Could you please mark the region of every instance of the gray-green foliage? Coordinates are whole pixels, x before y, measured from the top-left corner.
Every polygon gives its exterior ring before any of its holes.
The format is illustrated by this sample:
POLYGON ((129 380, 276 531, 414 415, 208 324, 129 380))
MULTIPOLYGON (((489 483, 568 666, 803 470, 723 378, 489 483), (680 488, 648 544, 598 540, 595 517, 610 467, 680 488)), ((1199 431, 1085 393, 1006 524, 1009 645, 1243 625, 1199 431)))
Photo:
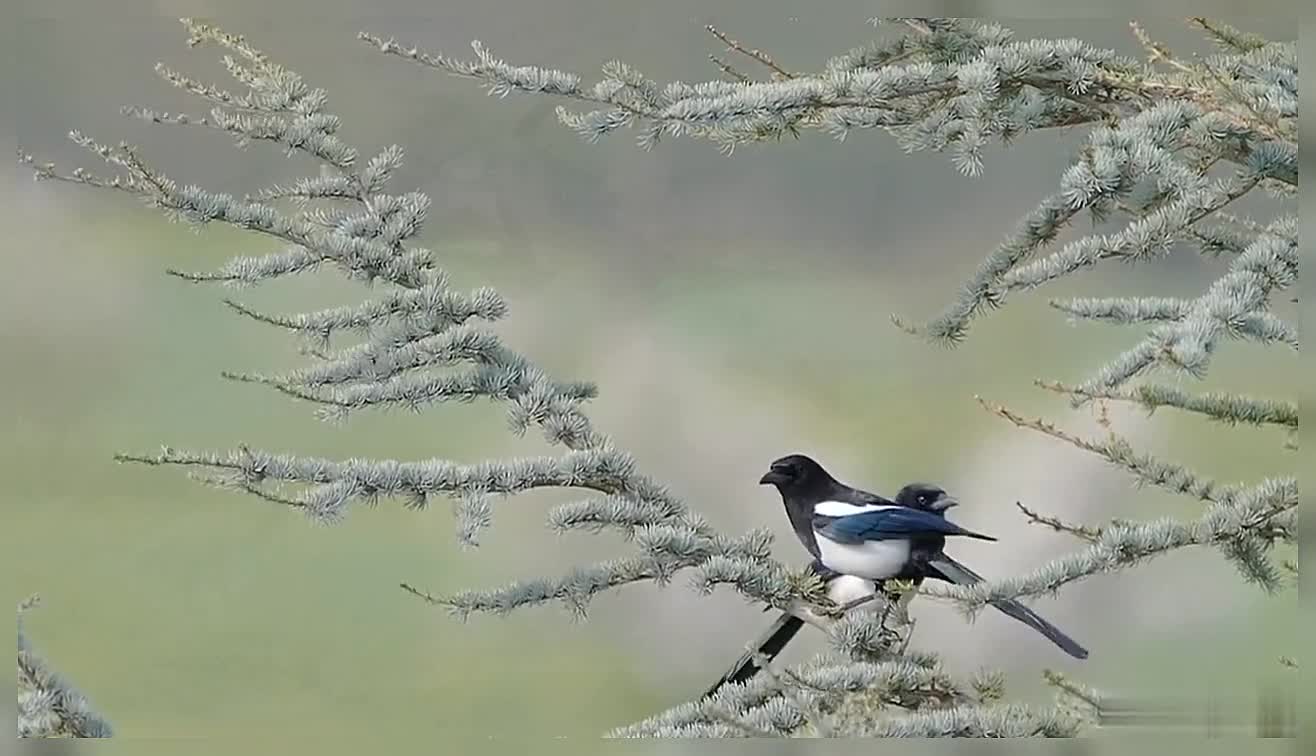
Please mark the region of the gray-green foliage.
MULTIPOLYGON (((38 177, 124 191, 192 224, 218 222, 250 230, 278 245, 266 255, 236 258, 215 272, 175 272, 186 280, 244 287, 327 265, 380 291, 360 304, 292 315, 264 313, 230 300, 236 313, 302 337, 311 362, 284 375, 228 374, 317 404, 323 417, 341 420, 356 410, 484 399, 504 404, 514 433, 537 427, 560 455, 465 465, 446 460, 315 459, 248 449, 121 455, 121 460, 194 469, 206 480, 302 511, 321 521, 338 521, 351 503, 393 498, 421 510, 437 495, 454 501, 459 541, 474 545, 501 497, 540 487, 579 488, 586 498, 555 509, 547 519, 553 529, 618 530, 629 536, 630 553, 562 575, 438 598, 406 585, 411 592, 459 613, 505 612, 554 600, 583 616, 592 595, 640 581, 668 582, 685 570, 702 592, 727 583, 752 600, 793 612, 830 635, 836 653, 792 670, 778 669, 615 732, 621 736, 821 735, 960 736, 1074 735, 1091 722, 1096 695, 1057 677, 1057 705, 1037 709, 1003 702, 1002 681, 991 673, 965 684, 944 673, 935 655, 910 647, 912 626, 890 606, 840 613, 823 598, 817 581, 772 559, 765 530, 732 537, 717 532, 677 495, 642 473, 584 414, 593 385, 556 379, 502 343, 490 326, 508 310, 494 290, 453 291, 432 251, 414 245, 430 200, 421 192, 388 190, 403 151, 389 146, 364 163, 340 138, 325 95, 236 36, 186 20, 191 43, 220 45, 229 71, 247 90, 236 95, 161 66, 162 77, 214 106, 205 116, 170 115, 136 107, 126 111, 154 123, 200 126, 312 156, 322 165, 319 174, 240 197, 177 184, 125 145, 109 148, 75 132, 73 138, 119 171, 111 178, 34 163, 38 177)), ((592 88, 568 72, 507 64, 476 43, 474 62, 424 53, 364 33, 361 38, 381 50, 483 82, 493 94, 523 92, 571 98, 596 108, 582 114, 558 109, 562 121, 591 140, 633 126, 647 148, 665 136, 690 135, 730 148, 815 128, 843 137, 856 128, 880 128, 895 134, 906 149, 948 151, 966 175, 983 171, 981 147, 1038 129, 1090 125, 1089 140, 1051 193, 997 246, 942 314, 912 331, 949 344, 964 338, 971 320, 1003 304, 1008 296, 1108 260, 1138 262, 1188 247, 1232 258, 1220 279, 1197 299, 1084 299, 1053 303, 1073 317, 1149 325, 1147 336, 1078 387, 1062 387, 1077 403, 1126 399, 1201 413, 1216 420, 1297 428, 1294 403, 1134 382, 1159 370, 1200 378, 1225 338, 1240 338, 1297 349, 1296 329, 1268 307, 1297 277, 1296 180, 1297 64, 1293 42, 1271 43, 1203 20, 1198 23, 1223 46, 1220 54, 1186 64, 1147 40, 1154 66, 1073 40, 1016 40, 1001 26, 950 19, 893 19, 903 34, 831 59, 817 74, 790 73, 762 55, 733 46, 770 71, 758 81, 718 59, 729 80, 661 85, 617 61, 592 88), (1223 208, 1260 188, 1270 189, 1280 210, 1263 225, 1231 217, 1223 208), (1083 235, 1040 257, 1083 212, 1101 221, 1120 220, 1115 231, 1083 235)), ((934 591, 972 611, 995 599, 1042 595, 1095 573, 1116 571, 1184 545, 1215 545, 1254 582, 1273 590, 1281 582, 1270 551, 1295 538, 1297 486, 1292 476, 1229 486, 1134 450, 1120 437, 1089 441, 989 404, 1000 416, 1097 453, 1142 481, 1202 499, 1200 518, 1081 526, 1029 515, 1086 542, 1077 552, 1021 577, 934 591)))
POLYGON ((82 693, 52 669, 41 655, 33 649, 23 626, 23 615, 38 604, 38 598, 32 597, 17 607, 17 734, 19 738, 41 737, 107 738, 113 736, 112 727, 89 703, 82 693))
MULTIPOLYGON (((607 64, 600 82, 589 88, 573 73, 507 64, 475 42, 476 60, 466 61, 422 52, 366 33, 361 38, 381 51, 484 82, 491 93, 528 92, 563 96, 599 108, 579 113, 559 106, 559 120, 591 141, 627 126, 639 129, 639 145, 650 149, 665 135, 708 139, 729 152, 739 144, 775 140, 811 127, 844 139, 855 128, 880 128, 893 134, 907 150, 946 151, 967 176, 983 171, 981 147, 1044 128, 1090 125, 1086 144, 1049 194, 999 244, 941 314, 919 327, 895 320, 905 330, 948 344, 964 339, 972 320, 1004 304, 1008 297, 1109 260, 1137 263, 1193 247, 1205 255, 1232 257, 1221 277, 1197 298, 1129 297, 1053 301, 1051 305, 1075 318, 1147 325, 1147 335, 1078 386, 1046 385, 1071 395, 1075 407, 1094 400, 1134 400, 1150 409, 1173 407, 1232 424, 1276 425, 1291 432, 1283 448, 1296 448, 1296 402, 1217 392, 1193 394, 1177 386, 1142 380, 1158 372, 1203 379, 1221 342, 1232 337, 1298 350, 1297 328, 1270 309, 1277 295, 1297 282, 1297 66, 1296 43, 1268 41, 1200 17, 1192 21, 1221 48, 1216 54, 1184 62, 1134 27, 1149 56, 1146 63, 1073 40, 1017 40, 1002 26, 955 19, 886 19, 906 33, 835 57, 819 73, 793 73, 711 29, 730 48, 767 69, 759 81, 714 58, 729 80, 661 85, 622 63, 607 64), (1277 210, 1265 224, 1238 218, 1224 209, 1259 189, 1268 190, 1277 210), (1063 230, 1084 214, 1114 230, 1080 236, 1050 251, 1063 230)), ((1295 543, 1297 478, 1285 475, 1249 484, 1221 485, 1196 471, 1137 452, 1119 436, 1091 441, 987 403, 997 415, 1084 448, 1129 471, 1137 481, 1193 496, 1207 504, 1199 517, 1188 521, 1113 522, 1101 527, 1068 524, 1026 511, 1034 520, 1078 536, 1087 546, 1023 576, 966 587, 927 591, 955 600, 972 613, 995 599, 1038 596, 1095 573, 1119 570, 1179 547, 1217 546, 1248 580, 1272 592, 1284 584, 1270 554, 1277 543, 1295 543)), ((665 719, 662 734, 697 734, 700 729, 665 719)))
POLYGON ((654 146, 654 133, 703 137, 726 147, 775 139, 811 127, 843 136, 856 126, 879 127, 895 134, 906 148, 949 151, 968 175, 982 170, 978 151, 990 138, 1005 141, 1034 129, 1092 124, 1087 144, 1050 194, 987 259, 942 316, 910 331, 953 342, 965 337, 971 319, 1002 305, 1010 292, 1035 288, 1108 259, 1137 263, 1192 245, 1205 254, 1234 256, 1224 275, 1197 299, 1124 298, 1055 300, 1051 305, 1075 317, 1154 325, 1148 336, 1078 387, 1070 389, 1077 405, 1094 398, 1135 398, 1150 407, 1174 406, 1233 423, 1296 425, 1296 404, 1220 393, 1192 396, 1172 386, 1128 383, 1160 368, 1202 378, 1220 339, 1230 337, 1298 348, 1297 328, 1270 311, 1271 300, 1297 280, 1297 219, 1291 202, 1297 183, 1297 56, 1293 42, 1270 42, 1206 19, 1193 19, 1221 48, 1220 53, 1185 63, 1134 27, 1157 67, 1071 40, 1017 40, 1003 27, 957 19, 885 19, 905 25, 913 32, 838 56, 818 74, 792 74, 773 64, 770 78, 759 82, 736 72, 734 81, 660 85, 621 63, 609 63, 599 84, 583 88, 577 74, 507 64, 475 42, 476 60, 464 61, 408 49, 369 34, 360 37, 383 52, 484 81, 493 93, 550 93, 612 108, 579 114, 559 107, 561 121, 592 140, 626 125, 641 129, 640 145, 654 146), (1222 209, 1261 187, 1280 200, 1274 219, 1264 225, 1225 214, 1222 209), (1113 232, 1088 234, 1034 260, 1084 210, 1098 221, 1123 220, 1113 232))
MULTIPOLYGON (((361 39, 387 53, 484 82, 491 94, 522 92, 562 96, 596 108, 581 113, 559 107, 559 120, 591 141, 627 126, 639 129, 638 144, 650 149, 664 136, 686 135, 715 142, 729 152, 740 144, 774 140, 812 127, 844 139, 855 128, 881 128, 893 134, 906 149, 946 151, 968 176, 982 172, 981 147, 1038 129, 1091 124, 1086 145, 1049 195, 991 253, 943 313, 920 327, 896 324, 932 339, 953 343, 965 337, 971 320, 1003 304, 1011 293, 1037 287, 1105 261, 1142 262, 1190 246, 1204 254, 1233 257, 1223 275, 1196 299, 1117 298, 1052 301, 1053 306, 1075 317, 1150 326, 1146 336, 1077 387, 1050 385, 1073 396, 1075 407, 1091 400, 1135 400, 1148 408, 1175 407, 1225 422, 1297 428, 1296 402, 1217 392, 1193 394, 1175 386, 1138 380, 1160 371, 1202 379, 1221 340, 1234 338, 1298 349, 1297 329, 1270 309, 1273 299, 1297 280, 1297 220, 1291 199, 1297 184, 1297 60, 1294 42, 1273 43, 1199 17, 1192 21, 1220 46, 1218 54, 1185 63, 1134 27, 1149 54, 1148 64, 1073 40, 1017 40, 1002 26, 951 19, 888 19, 909 32, 838 56, 816 74, 795 73, 709 29, 767 75, 759 81, 714 58, 728 81, 656 83, 620 61, 606 64, 600 82, 586 87, 576 73, 507 64, 477 42, 471 62, 428 53, 368 34, 361 39), (1261 187, 1270 191, 1279 209, 1265 224, 1238 219, 1223 210, 1261 187), (1113 231, 1080 236, 1043 256, 1065 228, 1085 213, 1098 222, 1120 221, 1113 231)), ((1208 505, 1194 521, 1117 522, 1098 528, 1047 521, 1088 541, 1086 548, 1024 576, 980 585, 936 590, 974 612, 993 599, 1039 596, 1094 573, 1117 570, 1184 545, 1214 545, 1238 565, 1245 579, 1275 591, 1283 582, 1269 555, 1276 542, 1293 543, 1296 533, 1297 479, 1287 476, 1225 487, 1192 470, 1139 453, 1120 437, 1091 442, 994 406, 1003 417, 1078 445, 1128 470, 1139 481, 1196 497, 1208 505)))

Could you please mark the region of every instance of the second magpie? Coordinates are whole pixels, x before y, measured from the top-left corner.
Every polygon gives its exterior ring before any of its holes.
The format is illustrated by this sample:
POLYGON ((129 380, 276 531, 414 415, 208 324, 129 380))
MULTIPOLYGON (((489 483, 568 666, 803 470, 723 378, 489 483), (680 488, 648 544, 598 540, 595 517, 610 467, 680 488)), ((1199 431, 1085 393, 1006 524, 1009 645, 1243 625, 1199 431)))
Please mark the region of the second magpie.
MULTIPOLYGON (((920 584, 926 577, 967 586, 982 581, 981 577, 943 552, 947 535, 995 541, 994 537, 965 529, 945 519, 945 512, 959 503, 935 485, 915 484, 903 488, 895 501, 843 484, 833 478, 820 464, 805 455, 793 454, 774 461, 759 483, 778 488, 792 526, 804 546, 825 568, 880 583, 888 579, 911 580, 920 584)), ((1084 660, 1089 652, 1063 632, 1017 601, 1002 600, 990 602, 1000 611, 1038 631, 1071 656, 1084 660)))

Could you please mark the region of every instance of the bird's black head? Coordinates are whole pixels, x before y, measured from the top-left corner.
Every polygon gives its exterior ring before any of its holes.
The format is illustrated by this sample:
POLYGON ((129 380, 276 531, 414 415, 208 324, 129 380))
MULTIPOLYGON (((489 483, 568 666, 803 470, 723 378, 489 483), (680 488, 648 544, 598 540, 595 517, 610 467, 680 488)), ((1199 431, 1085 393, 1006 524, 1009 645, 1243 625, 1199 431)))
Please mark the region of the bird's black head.
POLYGON ((942 513, 960 503, 952 497, 943 489, 935 485, 923 483, 913 483, 903 487, 896 495, 895 502, 901 506, 935 512, 942 513))
POLYGON ((799 454, 792 454, 773 461, 768 472, 761 477, 759 483, 763 485, 771 484, 784 494, 788 491, 802 491, 817 487, 825 487, 833 483, 833 479, 819 463, 807 456, 799 454))

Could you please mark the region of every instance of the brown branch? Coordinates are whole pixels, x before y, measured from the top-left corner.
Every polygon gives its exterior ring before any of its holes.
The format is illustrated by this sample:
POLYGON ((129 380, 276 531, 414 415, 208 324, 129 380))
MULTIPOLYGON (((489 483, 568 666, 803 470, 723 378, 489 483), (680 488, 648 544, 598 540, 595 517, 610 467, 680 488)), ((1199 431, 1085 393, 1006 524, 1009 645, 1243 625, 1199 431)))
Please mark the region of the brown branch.
POLYGON ((740 72, 721 59, 711 54, 707 56, 721 72, 735 80, 743 83, 747 83, 751 81, 750 77, 740 72))
POLYGON ((1265 38, 1255 34, 1243 32, 1226 24, 1221 24, 1205 17, 1189 17, 1188 22, 1204 31, 1218 44, 1238 52, 1246 52, 1267 46, 1270 42, 1265 38))
POLYGON ((1236 486, 1221 486, 1181 466, 1160 462, 1146 455, 1135 454, 1130 443, 1122 437, 1112 432, 1105 441, 1100 442, 1088 440, 1068 432, 1040 418, 1028 419, 1002 405, 988 401, 979 395, 974 399, 987 410, 1021 428, 1033 430, 1099 456, 1112 464, 1128 471, 1139 480, 1176 492, 1194 496, 1203 501, 1215 503, 1238 491, 1236 486))
POLYGON ((757 49, 747 49, 739 42, 732 39, 712 25, 710 24, 705 27, 707 31, 725 44, 729 48, 759 62, 774 72, 777 76, 787 79, 794 78, 794 75, 781 68, 765 53, 757 49))
POLYGON ((1058 381, 1050 381, 1043 379, 1035 379, 1033 382, 1035 386, 1054 393, 1081 398, 1087 400, 1113 400, 1135 402, 1139 400, 1135 397, 1109 390, 1093 391, 1087 390, 1077 386, 1071 386, 1058 381))
MULTIPOLYGON (((405 48, 393 39, 387 40, 363 31, 358 33, 358 39, 385 54, 401 58, 463 78, 481 78, 485 72, 464 70, 456 66, 456 61, 447 59, 441 55, 427 53, 416 47, 405 48)), ((577 91, 573 92, 552 92, 553 96, 594 104, 599 104, 624 110, 638 117, 655 118, 657 114, 632 103, 620 102, 613 98, 595 96, 592 91, 577 91)))
POLYGON ((914 18, 902 18, 902 23, 914 31, 925 36, 929 36, 933 33, 931 28, 920 19, 914 18))
MULTIPOLYGON (((1200 78, 1203 71, 1236 103, 1244 106, 1256 120, 1252 123, 1244 123, 1272 139, 1292 144, 1294 137, 1274 115, 1261 112, 1253 102, 1238 92, 1233 83, 1204 60, 1200 62, 1200 70, 1178 59, 1164 44, 1154 41, 1136 21, 1130 21, 1130 28, 1137 39, 1147 51, 1149 63, 1163 62, 1184 74, 1191 79, 1200 78)), ((1216 111, 1235 117, 1225 106, 1216 93, 1206 89, 1176 85, 1167 85, 1176 89, 1216 111)), ((1206 24, 1206 19, 1195 18, 1190 20, 1200 25, 1210 33, 1216 33, 1212 27, 1206 24)))
POLYGON ((1103 533, 1103 529, 1080 525, 1069 524, 1055 517, 1041 514, 1030 509, 1017 500, 1016 506, 1029 520, 1033 524, 1039 524, 1049 527, 1058 532, 1068 533, 1082 540, 1094 543, 1103 533))
POLYGON ((1153 40, 1137 21, 1130 21, 1129 25, 1132 32, 1147 52, 1149 63, 1164 62, 1186 73, 1194 73, 1192 68, 1178 60, 1166 46, 1153 40))
MULTIPOLYGON (((1105 447, 1072 434, 1059 428, 1055 425, 1039 418, 1035 419, 1027 419, 1003 405, 991 402, 980 396, 974 396, 975 400, 986 409, 991 412, 1019 427, 1034 430, 1049 436, 1066 442, 1083 450, 1097 454, 1104 457, 1110 458, 1109 452, 1105 447)), ((1118 462, 1114 458, 1111 462, 1118 462)))
POLYGON ((1043 670, 1043 677, 1048 684, 1081 700, 1099 712, 1103 709, 1102 702, 1095 696, 1094 692, 1084 689, 1084 687, 1072 682, 1062 674, 1048 668, 1043 670))
POLYGON ((422 599, 428 603, 436 605, 446 605, 446 602, 403 581, 399 586, 407 592, 422 599))

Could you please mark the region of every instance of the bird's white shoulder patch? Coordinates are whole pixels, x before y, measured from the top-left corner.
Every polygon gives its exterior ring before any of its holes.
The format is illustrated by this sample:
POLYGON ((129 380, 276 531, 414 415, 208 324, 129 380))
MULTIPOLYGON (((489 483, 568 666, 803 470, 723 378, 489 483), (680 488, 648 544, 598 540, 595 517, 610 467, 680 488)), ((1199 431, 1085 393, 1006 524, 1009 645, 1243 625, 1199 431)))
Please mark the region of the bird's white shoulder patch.
POLYGON ((814 505, 814 514, 832 517, 840 517, 897 508, 893 505, 858 505, 836 501, 822 501, 814 505))

